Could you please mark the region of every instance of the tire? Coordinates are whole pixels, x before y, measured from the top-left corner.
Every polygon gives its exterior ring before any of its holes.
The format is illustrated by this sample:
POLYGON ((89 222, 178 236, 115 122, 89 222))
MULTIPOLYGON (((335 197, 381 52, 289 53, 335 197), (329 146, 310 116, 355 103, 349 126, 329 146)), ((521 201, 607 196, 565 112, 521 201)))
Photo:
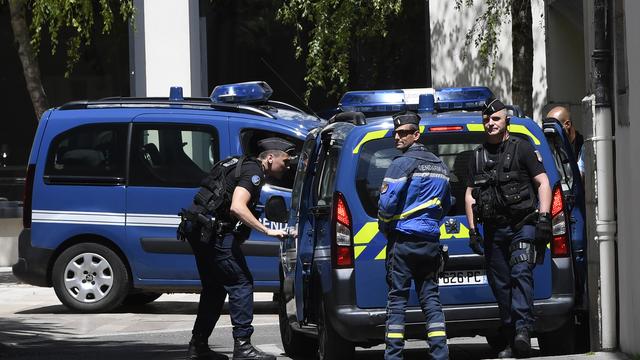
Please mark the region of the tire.
POLYGON ((70 247, 60 254, 55 261, 52 272, 53 287, 58 298, 64 305, 70 309, 81 312, 107 312, 122 304, 130 289, 130 278, 126 267, 118 255, 106 246, 94 243, 81 243, 70 247))
POLYGON ((310 357, 317 351, 318 345, 317 341, 301 333, 294 330, 291 326, 287 318, 285 305, 286 305, 281 292, 278 298, 278 306, 279 324, 281 339, 285 353, 290 357, 310 357))
POLYGON ((577 335, 573 317, 570 317, 562 327, 552 332, 542 333, 538 335, 538 341, 542 355, 547 356, 564 355, 576 353, 576 341, 577 335))
POLYGON ((319 305, 318 330, 318 347, 317 356, 318 360, 349 360, 355 358, 355 345, 352 343, 342 338, 335 330, 331 324, 331 322, 327 315, 326 308, 322 300, 319 305))
POLYGON ((126 296, 122 304, 122 305, 127 306, 141 306, 152 302, 159 298, 163 293, 147 292, 142 292, 140 293, 131 293, 126 296))

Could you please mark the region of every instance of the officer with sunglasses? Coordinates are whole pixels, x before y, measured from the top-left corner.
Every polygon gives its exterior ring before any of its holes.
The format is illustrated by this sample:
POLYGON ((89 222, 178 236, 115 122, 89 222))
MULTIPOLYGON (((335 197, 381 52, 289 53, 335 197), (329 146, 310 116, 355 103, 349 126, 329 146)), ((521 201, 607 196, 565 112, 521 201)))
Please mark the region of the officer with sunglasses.
POLYGON ((411 112, 404 112, 393 115, 395 148, 402 152, 392 162, 386 173, 381 187, 378 208, 379 229, 387 238, 386 256, 387 280, 389 286, 385 340, 386 345, 385 359, 403 359, 405 328, 405 311, 412 279, 426 320, 426 332, 431 356, 435 359, 449 359, 444 317, 439 297, 438 276, 444 264, 443 251, 439 243, 440 232, 439 227, 441 221, 450 208, 451 202, 449 183, 449 170, 442 160, 426 149, 424 145, 417 142, 420 136, 419 126, 420 116, 411 112))
POLYGON ((465 209, 469 227, 470 247, 476 253, 485 257, 488 280, 498 304, 501 321, 501 332, 507 347, 497 355, 500 359, 514 356, 527 357, 530 352, 530 332, 534 329, 533 306, 533 278, 532 271, 536 263, 544 259, 544 250, 551 237, 551 219, 549 214, 552 196, 548 178, 539 155, 529 141, 510 135, 508 130, 509 118, 506 107, 500 100, 491 99, 486 102, 482 113, 486 142, 474 150, 474 155, 470 162, 468 182, 465 197, 465 209), (484 240, 477 227, 480 222, 483 226, 484 240))

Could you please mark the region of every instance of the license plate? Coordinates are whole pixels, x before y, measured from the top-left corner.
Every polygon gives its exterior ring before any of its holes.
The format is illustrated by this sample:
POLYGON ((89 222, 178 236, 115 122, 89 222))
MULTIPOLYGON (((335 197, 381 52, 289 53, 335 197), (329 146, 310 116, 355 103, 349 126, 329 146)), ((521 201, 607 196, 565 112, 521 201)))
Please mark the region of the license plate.
POLYGON ((475 285, 488 284, 486 274, 484 270, 465 270, 463 271, 447 271, 440 275, 439 282, 439 286, 446 286, 469 285, 475 285))

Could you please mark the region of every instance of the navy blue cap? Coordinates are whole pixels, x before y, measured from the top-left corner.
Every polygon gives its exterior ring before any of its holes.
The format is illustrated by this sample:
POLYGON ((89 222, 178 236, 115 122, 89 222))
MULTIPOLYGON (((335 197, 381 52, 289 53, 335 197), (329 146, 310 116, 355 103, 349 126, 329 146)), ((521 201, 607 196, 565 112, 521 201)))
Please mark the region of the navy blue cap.
POLYGON ((506 108, 506 106, 498 99, 491 97, 484 104, 482 112, 483 116, 490 116, 496 112, 497 112, 506 108))
POLYGON ((261 140, 257 142, 258 148, 259 146, 260 151, 274 150, 278 150, 288 152, 295 148, 294 144, 288 141, 281 138, 275 137, 266 138, 261 140))
POLYGON ((392 116, 393 120, 394 128, 396 128, 400 126, 408 124, 412 124, 418 126, 420 121, 420 116, 415 113, 408 111, 403 112, 397 113, 392 116))

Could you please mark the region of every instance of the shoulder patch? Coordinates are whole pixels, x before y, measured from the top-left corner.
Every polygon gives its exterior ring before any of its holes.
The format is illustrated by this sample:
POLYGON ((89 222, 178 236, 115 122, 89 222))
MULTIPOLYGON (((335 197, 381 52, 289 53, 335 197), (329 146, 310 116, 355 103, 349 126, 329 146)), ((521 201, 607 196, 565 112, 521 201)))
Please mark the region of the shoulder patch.
POLYGON ((535 150, 535 152, 538 162, 542 163, 543 161, 541 153, 537 150, 535 150))
POLYGON ((253 175, 251 179, 252 183, 257 186, 260 184, 261 180, 260 176, 256 175, 253 175))
POLYGON ((381 186, 380 191, 381 194, 387 193, 386 192, 388 189, 388 183, 384 182, 381 186))

